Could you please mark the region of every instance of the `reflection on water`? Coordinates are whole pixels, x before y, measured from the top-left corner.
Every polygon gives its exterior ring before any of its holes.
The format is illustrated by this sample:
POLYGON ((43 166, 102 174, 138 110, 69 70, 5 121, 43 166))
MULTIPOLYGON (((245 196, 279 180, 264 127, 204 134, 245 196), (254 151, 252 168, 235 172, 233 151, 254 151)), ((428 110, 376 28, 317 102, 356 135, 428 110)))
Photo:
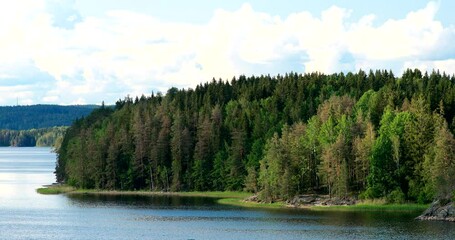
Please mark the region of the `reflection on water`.
POLYGON ((153 207, 154 208, 172 209, 179 208, 183 209, 186 208, 195 208, 193 207, 212 209, 216 206, 216 199, 212 198, 176 196, 158 196, 154 195, 150 196, 142 195, 124 195, 102 194, 69 194, 68 197, 74 205, 89 207, 99 207, 100 205, 114 207, 147 208, 153 207))
POLYGON ((128 195, 124 196, 106 195, 40 195, 35 192, 36 188, 54 181, 53 173, 56 156, 47 148, 0 148, 0 239, 265 239, 423 239, 449 239, 455 235, 455 224, 442 222, 420 222, 412 219, 419 213, 343 212, 325 212, 290 209, 261 210, 257 209, 245 209, 220 205, 216 205, 216 199, 210 198, 193 197, 128 195))

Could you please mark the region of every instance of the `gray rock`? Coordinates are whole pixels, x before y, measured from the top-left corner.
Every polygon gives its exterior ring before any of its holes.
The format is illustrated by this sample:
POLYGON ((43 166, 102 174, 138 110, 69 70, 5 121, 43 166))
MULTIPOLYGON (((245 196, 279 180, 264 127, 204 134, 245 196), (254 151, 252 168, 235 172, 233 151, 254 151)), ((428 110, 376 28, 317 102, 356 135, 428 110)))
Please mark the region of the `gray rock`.
POLYGON ((440 201, 434 201, 428 209, 424 211, 424 213, 415 219, 422 220, 429 220, 448 221, 455 221, 455 207, 454 207, 452 202, 450 202, 446 204, 441 204, 440 201))
POLYGON ((311 204, 315 202, 316 200, 316 196, 312 195, 298 195, 300 196, 295 196, 290 202, 290 204, 295 205, 307 204, 311 204))
POLYGON ((331 198, 327 195, 306 194, 308 195, 301 195, 295 196, 292 200, 288 201, 288 204, 295 206, 310 205, 320 205, 324 206, 329 205, 351 205, 356 203, 356 199, 348 197, 344 198, 337 198, 333 197, 331 198))
POLYGON ((252 195, 254 196, 251 196, 245 199, 244 201, 249 202, 259 202, 258 196, 256 195, 252 195))

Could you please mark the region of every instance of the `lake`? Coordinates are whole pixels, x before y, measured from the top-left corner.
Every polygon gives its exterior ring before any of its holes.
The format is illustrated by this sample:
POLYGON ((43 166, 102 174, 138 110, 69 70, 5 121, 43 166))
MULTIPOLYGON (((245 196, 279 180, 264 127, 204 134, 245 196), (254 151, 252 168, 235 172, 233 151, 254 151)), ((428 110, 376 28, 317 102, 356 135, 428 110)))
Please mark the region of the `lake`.
POLYGON ((413 220, 420 213, 348 212, 296 210, 292 209, 273 210, 269 209, 249 209, 219 205, 211 198, 190 197, 126 196, 64 195, 41 195, 36 193, 35 189, 56 180, 53 174, 56 157, 50 148, 0 148, 0 239, 214 239, 391 239, 449 239, 455 235, 455 224, 446 222, 424 222, 413 220))

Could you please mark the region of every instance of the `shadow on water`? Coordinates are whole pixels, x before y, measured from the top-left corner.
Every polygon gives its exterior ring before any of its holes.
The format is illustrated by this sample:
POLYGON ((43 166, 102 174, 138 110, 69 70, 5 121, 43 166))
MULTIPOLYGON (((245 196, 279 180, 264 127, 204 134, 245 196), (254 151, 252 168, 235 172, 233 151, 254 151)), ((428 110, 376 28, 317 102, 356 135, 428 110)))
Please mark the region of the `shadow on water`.
POLYGON ((164 209, 183 209, 188 208, 195 209, 193 208, 204 209, 215 209, 223 206, 217 205, 217 198, 201 197, 173 196, 165 196, 155 195, 151 196, 139 195, 126 195, 104 194, 91 194, 68 194, 68 197, 72 204, 82 207, 114 207, 137 208, 164 209))

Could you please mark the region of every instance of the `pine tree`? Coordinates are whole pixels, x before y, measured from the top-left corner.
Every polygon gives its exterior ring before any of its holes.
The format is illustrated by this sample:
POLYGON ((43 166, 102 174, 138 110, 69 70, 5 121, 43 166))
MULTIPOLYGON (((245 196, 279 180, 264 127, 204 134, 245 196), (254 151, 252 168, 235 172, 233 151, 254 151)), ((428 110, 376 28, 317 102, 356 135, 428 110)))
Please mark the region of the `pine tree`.
POLYGON ((450 131, 446 122, 441 116, 437 115, 435 118, 438 125, 435 132, 433 146, 425 156, 424 171, 425 172, 424 177, 427 182, 427 194, 438 199, 449 199, 452 197, 455 190, 455 140, 453 135, 450 131))

